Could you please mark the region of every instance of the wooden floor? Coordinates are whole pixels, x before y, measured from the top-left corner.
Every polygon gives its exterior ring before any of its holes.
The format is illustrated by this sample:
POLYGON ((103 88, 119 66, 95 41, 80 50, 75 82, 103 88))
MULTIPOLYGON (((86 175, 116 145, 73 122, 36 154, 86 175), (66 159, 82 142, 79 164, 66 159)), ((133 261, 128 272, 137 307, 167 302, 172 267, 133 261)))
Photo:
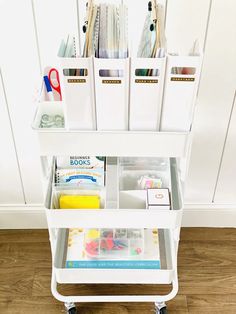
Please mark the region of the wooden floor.
MULTIPOLYGON (((236 314, 236 229, 182 228, 181 239, 179 254, 179 272, 180 288, 177 297, 168 303, 169 313, 229 313, 236 314)), ((16 230, 12 231, 0 230, 0 313, 25 314, 31 313, 44 314, 63 313, 64 306, 52 297, 50 290, 51 258, 47 230, 16 230)), ((78 305, 79 314, 124 314, 128 313, 137 314, 154 314, 152 303, 87 303, 78 305)), ((121 293, 132 294, 136 293, 151 294, 157 293, 157 287, 152 285, 145 286, 121 285, 115 287, 108 285, 101 286, 97 285, 85 285, 75 286, 60 287, 65 293, 82 294, 92 293, 96 294, 103 293, 121 293)), ((165 291, 160 287, 161 292, 165 291)))

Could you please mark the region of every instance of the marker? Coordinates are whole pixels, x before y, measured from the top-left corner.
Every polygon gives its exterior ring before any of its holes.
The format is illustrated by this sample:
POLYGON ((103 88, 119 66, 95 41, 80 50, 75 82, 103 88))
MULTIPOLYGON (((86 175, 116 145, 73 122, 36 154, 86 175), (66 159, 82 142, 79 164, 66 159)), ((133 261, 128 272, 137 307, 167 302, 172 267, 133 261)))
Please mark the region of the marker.
POLYGON ((54 97, 52 89, 50 83, 48 76, 44 76, 43 79, 44 77, 44 82, 45 84, 48 97, 48 98, 50 101, 54 101, 54 97))

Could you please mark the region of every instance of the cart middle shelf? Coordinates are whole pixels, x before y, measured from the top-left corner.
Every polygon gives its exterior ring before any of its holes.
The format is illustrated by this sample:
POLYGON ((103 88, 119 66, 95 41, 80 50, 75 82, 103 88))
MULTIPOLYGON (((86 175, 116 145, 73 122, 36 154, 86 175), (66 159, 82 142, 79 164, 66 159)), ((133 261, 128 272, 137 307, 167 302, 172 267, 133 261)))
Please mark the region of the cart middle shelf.
POLYGON ((104 208, 99 210, 73 209, 53 209, 52 206, 53 191, 52 186, 53 174, 49 182, 46 195, 45 206, 48 224, 49 228, 107 228, 166 228, 173 229, 181 226, 182 210, 183 206, 182 193, 182 186, 180 182, 176 158, 170 158, 170 179, 171 199, 172 203, 171 210, 165 209, 145 209, 145 203, 146 191, 120 191, 117 183, 116 174, 117 176, 116 164, 108 162, 106 173, 107 175, 104 208), (118 201, 115 199, 117 194, 118 201))

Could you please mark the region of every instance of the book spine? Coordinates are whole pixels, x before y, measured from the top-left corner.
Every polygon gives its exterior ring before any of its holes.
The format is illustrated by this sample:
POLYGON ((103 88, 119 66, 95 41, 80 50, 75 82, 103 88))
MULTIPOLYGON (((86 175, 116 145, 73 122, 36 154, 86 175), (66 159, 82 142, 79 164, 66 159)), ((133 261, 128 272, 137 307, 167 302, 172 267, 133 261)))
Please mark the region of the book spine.
POLYGON ((160 269, 160 262, 159 260, 147 261, 146 260, 132 261, 116 260, 118 261, 67 261, 66 264, 66 268, 86 268, 105 269, 160 269))

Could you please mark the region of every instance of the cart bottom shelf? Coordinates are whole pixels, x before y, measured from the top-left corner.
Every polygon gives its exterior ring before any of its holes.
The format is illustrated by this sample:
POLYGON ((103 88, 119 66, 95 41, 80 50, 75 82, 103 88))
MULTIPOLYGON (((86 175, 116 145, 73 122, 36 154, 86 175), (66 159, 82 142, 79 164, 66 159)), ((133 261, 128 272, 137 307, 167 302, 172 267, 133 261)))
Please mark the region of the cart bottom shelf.
POLYGON ((173 249, 175 246, 170 235, 170 230, 166 229, 159 229, 159 237, 160 259, 161 269, 112 269, 80 268, 65 268, 65 256, 66 258, 68 239, 66 229, 58 229, 57 245, 53 268, 58 283, 72 284, 90 283, 119 284, 170 284, 173 280, 176 269, 171 265, 175 265, 174 260, 176 257, 173 249))

